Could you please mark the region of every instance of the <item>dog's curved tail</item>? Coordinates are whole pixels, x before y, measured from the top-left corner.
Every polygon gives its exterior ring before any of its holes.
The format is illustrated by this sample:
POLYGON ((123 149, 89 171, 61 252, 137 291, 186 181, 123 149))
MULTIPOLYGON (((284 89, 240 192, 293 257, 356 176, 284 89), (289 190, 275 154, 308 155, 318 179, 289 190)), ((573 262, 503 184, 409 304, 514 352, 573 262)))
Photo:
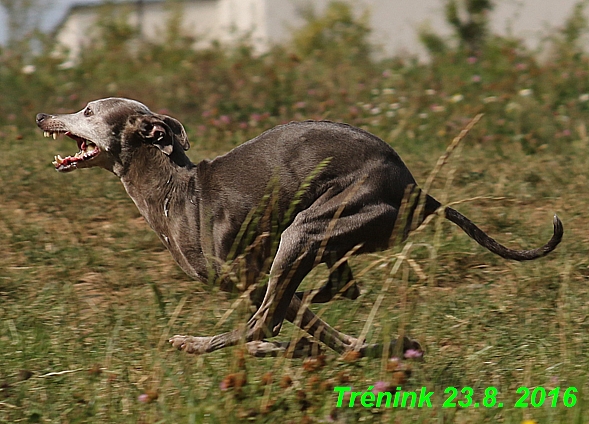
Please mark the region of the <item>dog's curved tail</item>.
POLYGON ((470 220, 459 212, 452 208, 446 206, 445 211, 445 217, 452 222, 456 224, 480 245, 486 248, 490 251, 504 258, 513 260, 522 261, 537 259, 546 255, 555 249, 562 239, 564 231, 563 225, 560 219, 555 215, 553 219, 554 232, 550 240, 543 246, 535 249, 527 250, 518 250, 510 249, 502 245, 492 238, 479 228, 470 220))

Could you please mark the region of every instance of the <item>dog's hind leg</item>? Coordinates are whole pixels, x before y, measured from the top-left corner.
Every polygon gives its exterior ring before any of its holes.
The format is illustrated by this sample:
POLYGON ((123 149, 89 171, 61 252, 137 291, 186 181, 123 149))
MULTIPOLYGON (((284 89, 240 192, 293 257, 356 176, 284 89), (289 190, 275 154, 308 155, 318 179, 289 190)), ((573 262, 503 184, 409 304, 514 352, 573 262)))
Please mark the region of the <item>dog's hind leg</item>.
MULTIPOLYGON (((355 338, 336 330, 312 312, 308 307, 304 307, 301 300, 296 296, 292 300, 285 317, 288 321, 295 324, 312 336, 340 354, 355 349, 359 352, 360 356, 376 357, 381 355, 384 347, 382 344, 368 344, 360 342, 355 338)), ((312 342, 303 338, 295 341, 295 345, 290 349, 290 342, 276 342, 260 341, 247 343, 247 348, 250 354, 260 357, 269 356, 276 356, 286 353, 293 357, 305 357, 314 355, 319 350, 318 346, 314 346, 312 342)), ((421 351, 421 347, 417 341, 404 337, 403 342, 402 352, 412 349, 421 351)), ((388 353, 394 352, 398 341, 393 339, 390 343, 388 353)))
MULTIPOLYGON (((329 261, 334 264, 348 252, 371 251, 386 247, 397 216, 397 210, 393 205, 377 202, 369 202, 373 197, 369 186, 364 193, 362 189, 350 192, 351 187, 325 199, 319 199, 307 209, 299 213, 293 222, 282 234, 278 250, 270 272, 270 279, 263 302, 248 324, 249 340, 261 340, 266 337, 276 336, 280 331, 284 319, 292 318, 293 305, 300 305, 301 299, 295 293, 302 280, 317 263, 329 261)), ((318 332, 320 340, 336 351, 341 352, 351 347, 349 340, 355 339, 336 332, 314 316, 310 310, 305 309, 303 313, 305 318, 300 326, 312 334, 320 327, 326 329, 318 332), (312 327, 306 328, 312 320, 318 320, 312 327)), ((346 263, 341 270, 346 272, 346 263)))

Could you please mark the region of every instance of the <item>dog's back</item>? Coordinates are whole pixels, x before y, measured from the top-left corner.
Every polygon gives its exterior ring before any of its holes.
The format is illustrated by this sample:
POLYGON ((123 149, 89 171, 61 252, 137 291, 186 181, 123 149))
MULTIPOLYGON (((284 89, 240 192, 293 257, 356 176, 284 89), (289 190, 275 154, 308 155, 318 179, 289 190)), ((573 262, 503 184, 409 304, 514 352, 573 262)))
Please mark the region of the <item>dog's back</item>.
POLYGON ((397 207, 407 185, 415 184, 414 178, 397 153, 381 139, 365 131, 348 125, 326 121, 289 122, 269 130, 216 159, 199 163, 199 178, 205 189, 216 196, 226 193, 228 201, 235 200, 249 211, 262 198, 273 178, 278 179, 277 184, 287 207, 305 180, 310 180, 305 196, 309 202, 329 188, 340 186, 344 188, 364 178, 365 184, 377 189, 381 200, 389 199, 397 207))

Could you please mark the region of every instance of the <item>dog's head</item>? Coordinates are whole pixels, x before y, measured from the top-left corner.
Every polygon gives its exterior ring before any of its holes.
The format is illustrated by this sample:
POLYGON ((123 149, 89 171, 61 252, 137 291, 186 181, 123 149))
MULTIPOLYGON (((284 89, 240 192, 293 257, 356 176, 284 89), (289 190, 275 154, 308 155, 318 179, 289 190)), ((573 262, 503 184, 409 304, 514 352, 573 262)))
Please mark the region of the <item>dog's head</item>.
POLYGON ((159 149, 162 154, 169 156, 175 151, 189 150, 189 143, 185 130, 180 122, 171 117, 154 113, 141 103, 133 100, 118 98, 107 98, 90 102, 83 110, 72 114, 52 115, 41 113, 36 116, 37 125, 44 131, 44 136, 55 138, 59 135, 64 134, 76 141, 79 151, 74 155, 63 158, 58 154, 53 163, 56 169, 61 172, 68 172, 78 169, 98 166, 110 170, 119 176, 126 166, 126 162, 133 156, 134 150, 147 146, 159 149))

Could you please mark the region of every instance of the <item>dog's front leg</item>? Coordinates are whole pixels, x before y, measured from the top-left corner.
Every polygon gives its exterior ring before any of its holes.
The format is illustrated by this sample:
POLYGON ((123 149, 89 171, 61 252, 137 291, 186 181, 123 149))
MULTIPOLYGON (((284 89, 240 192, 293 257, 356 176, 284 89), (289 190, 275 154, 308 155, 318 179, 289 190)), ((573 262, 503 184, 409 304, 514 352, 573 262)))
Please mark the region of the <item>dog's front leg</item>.
POLYGON ((270 272, 270 278, 263 301, 244 329, 238 329, 211 337, 199 337, 176 335, 169 340, 173 346, 189 353, 199 354, 209 352, 244 342, 258 341, 268 337, 276 336, 279 332, 297 288, 313 266, 317 249, 313 246, 306 250, 302 249, 300 233, 291 226, 282 234, 280 244, 270 272))
POLYGON ((212 338, 213 337, 200 337, 180 335, 176 335, 169 339, 169 341, 172 345, 172 346, 180 350, 184 350, 186 353, 193 354, 202 354, 208 352, 212 338))
MULTIPOLYGON (((261 340, 266 336, 271 336, 274 334, 268 334, 267 328, 272 328, 272 318, 270 314, 271 306, 274 301, 274 296, 266 294, 262 304, 256 313, 248 322, 246 327, 209 337, 200 337, 194 336, 176 335, 169 339, 170 343, 179 350, 183 350, 187 353, 194 354, 201 354, 214 351, 226 347, 236 345, 243 342, 250 342, 256 340, 261 340)), ((280 328, 278 325, 278 332, 280 328)))
POLYGON ((190 354, 202 354, 223 348, 224 347, 235 345, 244 340, 245 333, 240 330, 235 330, 233 331, 214 336, 203 337, 180 335, 176 335, 169 339, 169 342, 176 348, 190 354))

